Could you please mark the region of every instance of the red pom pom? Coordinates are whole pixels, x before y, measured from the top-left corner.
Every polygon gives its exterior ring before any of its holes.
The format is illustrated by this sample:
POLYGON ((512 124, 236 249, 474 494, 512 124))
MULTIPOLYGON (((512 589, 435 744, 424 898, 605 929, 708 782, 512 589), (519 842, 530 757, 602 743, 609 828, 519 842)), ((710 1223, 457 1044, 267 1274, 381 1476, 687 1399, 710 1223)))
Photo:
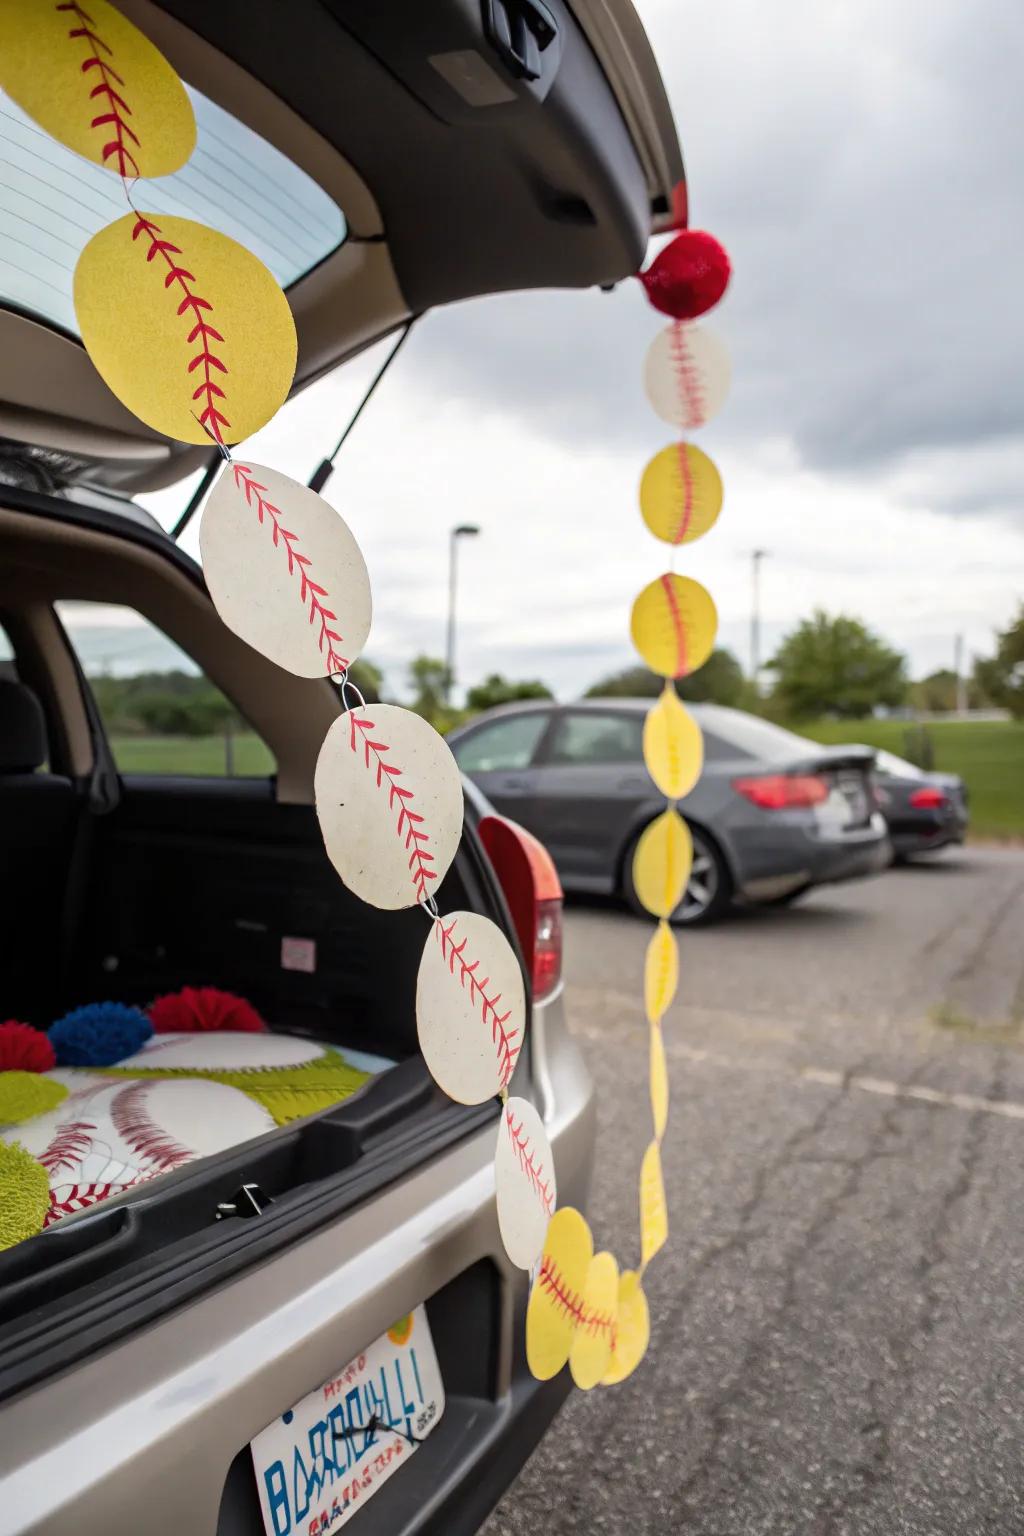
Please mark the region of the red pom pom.
POLYGON ((689 230, 681 233, 659 253, 649 268, 638 276, 653 307, 676 320, 693 320, 712 308, 722 298, 732 273, 729 257, 720 243, 707 232, 689 230))
POLYGON ((54 1049, 46 1034, 28 1024, 14 1020, 9 1020, 0 1024, 0 1071, 15 1070, 41 1073, 49 1070, 55 1066, 56 1060, 54 1049))
POLYGON ((267 1027, 252 1005, 243 999, 216 988, 208 987, 195 988, 185 987, 178 993, 166 995, 155 1000, 147 1010, 156 1033, 190 1032, 264 1032, 267 1027))

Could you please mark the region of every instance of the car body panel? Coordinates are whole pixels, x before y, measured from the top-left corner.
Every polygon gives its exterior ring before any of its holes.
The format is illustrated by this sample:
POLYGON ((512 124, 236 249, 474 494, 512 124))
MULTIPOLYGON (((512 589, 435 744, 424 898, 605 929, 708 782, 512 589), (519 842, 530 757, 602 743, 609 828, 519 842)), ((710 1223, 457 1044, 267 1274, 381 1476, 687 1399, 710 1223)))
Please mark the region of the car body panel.
POLYGON ((895 855, 901 857, 936 851, 965 841, 969 823, 968 792, 963 780, 958 775, 923 770, 889 752, 879 754, 875 775, 877 799, 886 820, 895 855), (914 806, 911 801, 914 790, 931 788, 940 791, 943 797, 941 804, 934 806, 914 806))

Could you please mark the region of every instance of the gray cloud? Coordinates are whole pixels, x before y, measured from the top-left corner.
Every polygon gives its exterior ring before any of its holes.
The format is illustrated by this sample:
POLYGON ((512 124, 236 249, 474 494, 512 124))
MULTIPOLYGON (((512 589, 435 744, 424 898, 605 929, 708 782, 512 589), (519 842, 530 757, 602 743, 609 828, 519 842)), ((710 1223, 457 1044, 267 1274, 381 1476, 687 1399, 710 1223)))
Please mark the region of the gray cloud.
MULTIPOLYGON (((1018 160, 1024 129, 1020 68, 1024 52, 1024 7, 1015 0, 930 0, 929 4, 895 5, 877 0, 719 0, 714 6, 681 7, 676 0, 639 0, 672 96, 690 172, 694 222, 719 234, 734 256, 735 276, 730 294, 710 323, 729 339, 736 385, 714 437, 732 442, 789 439, 801 464, 850 476, 886 476, 912 468, 912 499, 942 511, 1013 510, 1024 471, 1024 424, 1020 403, 1022 308, 1018 275, 1024 231, 1018 160)), ((639 384, 643 351, 657 324, 634 283, 613 294, 530 294, 481 301, 430 318, 409 350, 406 367, 434 387, 522 419, 565 442, 651 443, 651 418, 639 384)))

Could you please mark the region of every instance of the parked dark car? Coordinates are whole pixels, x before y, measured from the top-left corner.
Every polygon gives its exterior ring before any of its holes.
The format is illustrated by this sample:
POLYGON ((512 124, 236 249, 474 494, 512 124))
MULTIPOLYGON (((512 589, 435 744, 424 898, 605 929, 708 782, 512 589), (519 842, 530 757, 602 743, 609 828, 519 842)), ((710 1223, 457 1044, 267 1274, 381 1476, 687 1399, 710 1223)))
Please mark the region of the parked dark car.
MULTIPOLYGON (((694 925, 720 918, 733 901, 773 903, 789 902, 815 885, 871 874, 884 867, 891 857, 885 823, 875 804, 871 777, 876 754, 868 747, 824 747, 746 713, 710 704, 690 706, 704 734, 705 764, 701 779, 681 806, 693 836, 694 858, 689 886, 673 920, 694 925)), ((642 762, 642 730, 650 699, 615 699, 562 705, 529 703, 493 711, 448 737, 463 772, 476 781, 497 809, 532 831, 550 849, 565 889, 619 895, 636 906, 631 874, 632 852, 642 830, 664 805, 642 762)))
POLYGON ((968 797, 966 785, 958 775, 927 771, 884 750, 876 753, 875 785, 877 802, 887 823, 895 859, 901 861, 915 855, 934 852, 964 842, 968 825, 968 797))

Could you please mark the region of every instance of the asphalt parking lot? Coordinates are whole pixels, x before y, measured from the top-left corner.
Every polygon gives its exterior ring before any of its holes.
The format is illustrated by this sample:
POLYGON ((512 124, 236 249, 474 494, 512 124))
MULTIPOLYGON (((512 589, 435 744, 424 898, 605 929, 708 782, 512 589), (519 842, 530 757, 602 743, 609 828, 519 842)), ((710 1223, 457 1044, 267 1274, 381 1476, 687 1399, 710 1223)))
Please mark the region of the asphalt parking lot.
MULTIPOLYGON (((637 1375, 618 1389, 574 1396, 486 1529, 495 1534, 689 1532, 718 1536, 977 1536, 1024 1531, 1024 1459, 1020 1426, 1024 1389, 1024 851, 970 849, 865 882, 816 893, 794 908, 747 913, 725 926, 683 936, 681 995, 665 1027, 673 1098, 664 1161, 672 1227, 669 1246, 650 1267, 653 1349, 637 1375)), ((649 1127, 640 975, 648 927, 610 905, 575 904, 566 915, 569 1006, 599 1086, 601 1125, 591 1214, 597 1242, 636 1262, 635 1178, 649 1127)))

